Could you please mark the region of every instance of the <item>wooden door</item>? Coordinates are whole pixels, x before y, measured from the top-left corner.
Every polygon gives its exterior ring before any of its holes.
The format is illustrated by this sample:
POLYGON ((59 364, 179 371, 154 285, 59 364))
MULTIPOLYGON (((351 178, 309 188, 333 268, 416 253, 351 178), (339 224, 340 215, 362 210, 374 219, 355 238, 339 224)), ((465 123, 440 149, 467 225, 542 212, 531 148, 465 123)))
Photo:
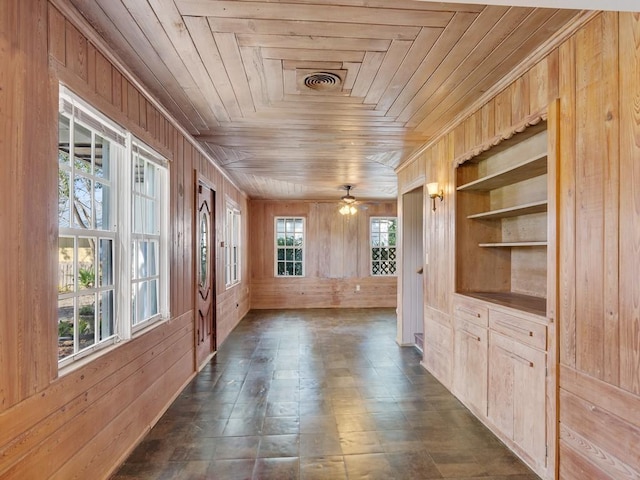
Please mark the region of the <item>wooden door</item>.
POLYGON ((200 179, 196 189, 196 221, 195 256, 196 260, 195 277, 195 321, 196 365, 199 369, 215 350, 216 344, 215 323, 215 257, 214 253, 215 237, 215 192, 200 179))

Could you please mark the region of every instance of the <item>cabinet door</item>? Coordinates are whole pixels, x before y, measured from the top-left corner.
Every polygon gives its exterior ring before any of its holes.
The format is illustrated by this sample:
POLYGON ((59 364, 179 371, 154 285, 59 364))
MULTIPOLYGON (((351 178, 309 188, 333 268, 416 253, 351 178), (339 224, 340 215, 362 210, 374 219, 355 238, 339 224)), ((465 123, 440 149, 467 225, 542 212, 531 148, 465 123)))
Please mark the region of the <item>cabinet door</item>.
POLYGON ((514 418, 513 439, 532 459, 535 463, 541 466, 546 466, 546 436, 545 397, 546 353, 515 342, 513 362, 514 368, 514 418))
POLYGON ((451 370, 453 350, 453 334, 451 326, 430 318, 425 318, 424 339, 424 348, 423 363, 429 372, 448 388, 451 388, 451 370))
POLYGON ((491 332, 489 347, 488 370, 488 417, 495 426, 500 429, 507 438, 513 439, 514 423, 514 388, 515 380, 514 363, 510 353, 512 341, 491 332))
POLYGON ((488 418, 510 439, 514 441, 535 464, 544 467, 546 463, 545 383, 546 352, 535 349, 499 334, 491 331, 489 351, 489 373, 488 418))
POLYGON ((455 390, 469 408, 484 416, 487 415, 487 330, 460 319, 456 319, 454 354, 454 382, 455 390))

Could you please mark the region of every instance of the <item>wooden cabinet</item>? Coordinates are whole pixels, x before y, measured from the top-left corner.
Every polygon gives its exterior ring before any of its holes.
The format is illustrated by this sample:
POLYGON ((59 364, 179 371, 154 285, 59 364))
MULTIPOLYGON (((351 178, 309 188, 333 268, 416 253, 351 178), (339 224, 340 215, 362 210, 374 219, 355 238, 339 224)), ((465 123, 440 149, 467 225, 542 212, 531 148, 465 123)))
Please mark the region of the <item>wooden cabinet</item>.
POLYGON ((456 294, 453 300, 454 340, 453 390, 459 399, 543 478, 549 478, 553 476, 547 465, 548 435, 547 421, 548 399, 547 365, 548 331, 546 317, 499 305, 492 301, 456 294))
POLYGON ((454 341, 454 349, 453 391, 466 406, 478 415, 485 416, 487 409, 487 362, 488 340, 488 310, 485 304, 460 296, 456 296, 453 303, 454 341))
POLYGON ((456 292, 472 295, 479 294, 485 299, 544 315, 546 310, 547 266, 547 239, 548 173, 549 167, 546 122, 540 123, 463 162, 457 169, 456 250, 456 292))
POLYGON ((543 479, 555 478, 557 439, 556 317, 557 207, 557 159, 559 132, 559 102, 553 101, 546 112, 532 116, 526 123, 472 148, 456 158, 455 267, 455 292, 453 304, 454 332, 454 391, 465 404, 543 479), (485 384, 475 381, 484 372, 485 384))
POLYGON ((546 353, 519 342, 500 333, 491 331, 489 340, 488 389, 487 414, 489 421, 499 429, 506 439, 512 441, 521 456, 528 457, 530 465, 538 470, 546 468, 546 464, 545 385, 546 353))
POLYGON ((461 368, 455 368, 453 379, 454 392, 466 405, 471 410, 480 415, 487 415, 487 366, 488 344, 488 333, 487 328, 459 318, 454 318, 455 325, 454 334, 454 365, 464 366, 461 368))
POLYGON ((451 388, 452 360, 452 353, 453 349, 452 344, 452 329, 450 323, 440 317, 434 312, 427 311, 425 318, 424 333, 424 341, 423 364, 428 371, 444 385, 448 388, 451 388))

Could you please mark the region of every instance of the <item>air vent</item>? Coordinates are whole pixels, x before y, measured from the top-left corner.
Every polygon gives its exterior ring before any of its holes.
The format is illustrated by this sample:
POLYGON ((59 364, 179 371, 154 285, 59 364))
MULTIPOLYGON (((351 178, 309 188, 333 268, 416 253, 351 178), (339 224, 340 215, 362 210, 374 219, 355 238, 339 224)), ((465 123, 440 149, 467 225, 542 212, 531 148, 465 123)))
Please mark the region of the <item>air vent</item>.
POLYGON ((304 79, 304 85, 309 88, 315 90, 320 91, 329 90, 333 90, 339 87, 341 83, 341 80, 339 76, 333 73, 327 72, 318 72, 307 75, 304 79))

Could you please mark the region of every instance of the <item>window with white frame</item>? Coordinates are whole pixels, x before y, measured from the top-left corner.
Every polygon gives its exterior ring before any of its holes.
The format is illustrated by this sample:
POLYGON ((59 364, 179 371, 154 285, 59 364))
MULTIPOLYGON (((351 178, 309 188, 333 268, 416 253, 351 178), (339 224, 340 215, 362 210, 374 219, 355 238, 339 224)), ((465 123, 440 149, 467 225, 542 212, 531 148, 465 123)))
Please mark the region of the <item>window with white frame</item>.
POLYGON ((304 249, 305 219, 300 217, 275 217, 275 276, 304 276, 304 249))
POLYGON ((370 240, 371 262, 371 274, 375 276, 396 275, 396 241, 397 221, 397 217, 370 217, 370 240))
POLYGON ((239 209, 233 205, 227 204, 226 210, 225 231, 225 281, 226 287, 230 287, 240 282, 240 261, 241 215, 239 209))
POLYGON ((165 288, 166 278, 162 273, 167 270, 161 254, 166 248, 162 234, 163 220, 166 216, 161 213, 167 209, 164 203, 168 197, 165 161, 150 149, 135 139, 132 143, 131 178, 132 182, 131 195, 132 200, 131 265, 131 300, 131 323, 134 328, 158 318, 162 314, 161 295, 165 288))
POLYGON ((61 85, 58 131, 58 325, 58 356, 61 367, 120 339, 130 338, 133 326, 142 316, 146 321, 168 315, 168 206, 165 201, 168 175, 161 157, 153 155, 128 133, 61 85), (152 173, 144 187, 136 185, 136 171, 139 164, 152 173), (144 285, 145 305, 141 316, 136 316, 140 293, 138 285, 144 285), (143 252, 143 266, 134 268, 140 256, 139 251, 143 252), (133 285, 128 272, 133 272, 133 285), (145 226, 139 229, 140 220, 145 226))

